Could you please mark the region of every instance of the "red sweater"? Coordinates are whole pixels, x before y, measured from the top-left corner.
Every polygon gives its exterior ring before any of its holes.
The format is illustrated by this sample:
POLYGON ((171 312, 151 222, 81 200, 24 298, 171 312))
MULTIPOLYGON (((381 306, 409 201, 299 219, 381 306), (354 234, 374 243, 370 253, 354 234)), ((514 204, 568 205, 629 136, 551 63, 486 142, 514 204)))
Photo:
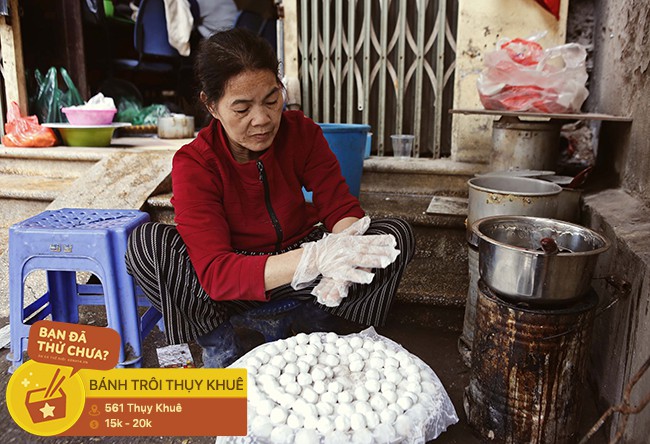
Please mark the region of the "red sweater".
POLYGON ((364 213, 355 197, 351 195, 340 170, 337 159, 330 149, 318 125, 298 111, 288 111, 283 114, 280 127, 272 145, 256 160, 241 164, 236 161, 228 148, 221 124, 215 120, 200 132, 195 140, 181 148, 174 157, 172 172, 173 196, 171 202, 174 206, 177 228, 184 241, 201 285, 213 300, 266 300, 264 284, 264 269, 268 255, 238 255, 234 250, 270 253, 290 246, 306 236, 320 220, 329 231, 340 220, 346 217, 363 217, 364 213), (313 190, 313 206, 306 204, 301 189, 313 190))

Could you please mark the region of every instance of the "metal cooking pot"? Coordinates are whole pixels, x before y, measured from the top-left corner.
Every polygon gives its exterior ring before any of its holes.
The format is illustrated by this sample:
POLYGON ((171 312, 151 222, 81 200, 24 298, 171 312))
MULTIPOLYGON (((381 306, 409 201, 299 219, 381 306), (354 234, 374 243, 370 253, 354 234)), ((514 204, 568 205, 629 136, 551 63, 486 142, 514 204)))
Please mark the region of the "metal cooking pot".
POLYGON ((178 114, 173 114, 170 116, 159 117, 158 122, 158 138, 169 139, 190 138, 194 136, 195 124, 193 116, 190 116, 178 114))
POLYGON ((546 305, 578 299, 589 291, 598 255, 609 249, 610 243, 605 237, 585 227, 553 219, 524 216, 495 216, 481 219, 472 225, 472 232, 478 240, 479 258, 479 274, 488 287, 501 296, 515 300, 546 305), (558 247, 556 251, 546 252, 541 247, 542 239, 548 242, 548 238, 552 239, 558 247))
POLYGON ((524 169, 553 169, 556 165, 558 157, 562 123, 557 121, 522 121, 518 117, 504 116, 493 122, 492 137, 492 154, 490 162, 493 169, 506 169, 514 165, 524 169))
POLYGON ((472 178, 468 182, 469 187, 468 216, 467 225, 468 231, 477 220, 487 217, 501 215, 517 215, 555 218, 558 204, 558 196, 562 190, 561 186, 548 181, 524 177, 498 176, 480 176, 472 178))

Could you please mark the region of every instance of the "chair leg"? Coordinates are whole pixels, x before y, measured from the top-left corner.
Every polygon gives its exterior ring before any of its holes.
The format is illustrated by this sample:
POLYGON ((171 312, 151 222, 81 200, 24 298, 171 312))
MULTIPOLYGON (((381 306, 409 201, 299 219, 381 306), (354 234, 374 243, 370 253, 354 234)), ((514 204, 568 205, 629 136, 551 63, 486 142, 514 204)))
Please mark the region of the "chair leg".
POLYGON ((79 320, 76 277, 76 272, 72 271, 47 271, 47 280, 52 310, 52 320, 57 321, 77 324, 79 320))
POLYGON ((10 272, 9 278, 10 312, 10 352, 6 358, 11 361, 11 365, 9 369, 9 373, 13 373, 15 369, 23 363, 23 350, 27 348, 23 346, 23 341, 26 344, 30 326, 24 324, 23 314, 24 296, 23 280, 21 273, 15 272, 10 272))
POLYGON ((119 300, 120 335, 121 334, 125 350, 125 355, 124 362, 120 363, 125 367, 141 367, 142 353, 142 342, 143 336, 141 332, 141 320, 138 314, 138 309, 135 289, 135 285, 131 276, 127 274, 125 270, 120 270, 116 272, 115 280, 117 284, 116 293, 119 300))

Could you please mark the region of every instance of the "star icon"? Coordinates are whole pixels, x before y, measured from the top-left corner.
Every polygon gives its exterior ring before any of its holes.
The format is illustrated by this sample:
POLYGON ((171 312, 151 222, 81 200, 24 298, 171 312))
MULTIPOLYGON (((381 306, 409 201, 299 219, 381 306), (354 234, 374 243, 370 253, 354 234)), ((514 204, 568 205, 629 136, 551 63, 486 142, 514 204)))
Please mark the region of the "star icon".
POLYGON ((45 406, 40 409, 39 409, 43 414, 43 418, 52 417, 54 417, 54 412, 55 406, 50 406, 49 403, 46 402, 45 406))
POLYGON ((21 384, 26 388, 30 385, 30 381, 26 378, 24 378, 22 382, 21 380, 21 384))

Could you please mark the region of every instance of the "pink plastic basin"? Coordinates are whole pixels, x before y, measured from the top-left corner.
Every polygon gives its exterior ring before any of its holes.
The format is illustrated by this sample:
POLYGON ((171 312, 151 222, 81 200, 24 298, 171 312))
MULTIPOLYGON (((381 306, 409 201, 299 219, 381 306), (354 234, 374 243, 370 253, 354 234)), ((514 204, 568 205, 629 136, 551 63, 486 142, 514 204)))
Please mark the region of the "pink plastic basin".
POLYGON ((61 109, 66 116, 70 124, 75 125, 107 125, 111 124, 117 111, 116 109, 87 109, 79 108, 65 107, 61 109))

